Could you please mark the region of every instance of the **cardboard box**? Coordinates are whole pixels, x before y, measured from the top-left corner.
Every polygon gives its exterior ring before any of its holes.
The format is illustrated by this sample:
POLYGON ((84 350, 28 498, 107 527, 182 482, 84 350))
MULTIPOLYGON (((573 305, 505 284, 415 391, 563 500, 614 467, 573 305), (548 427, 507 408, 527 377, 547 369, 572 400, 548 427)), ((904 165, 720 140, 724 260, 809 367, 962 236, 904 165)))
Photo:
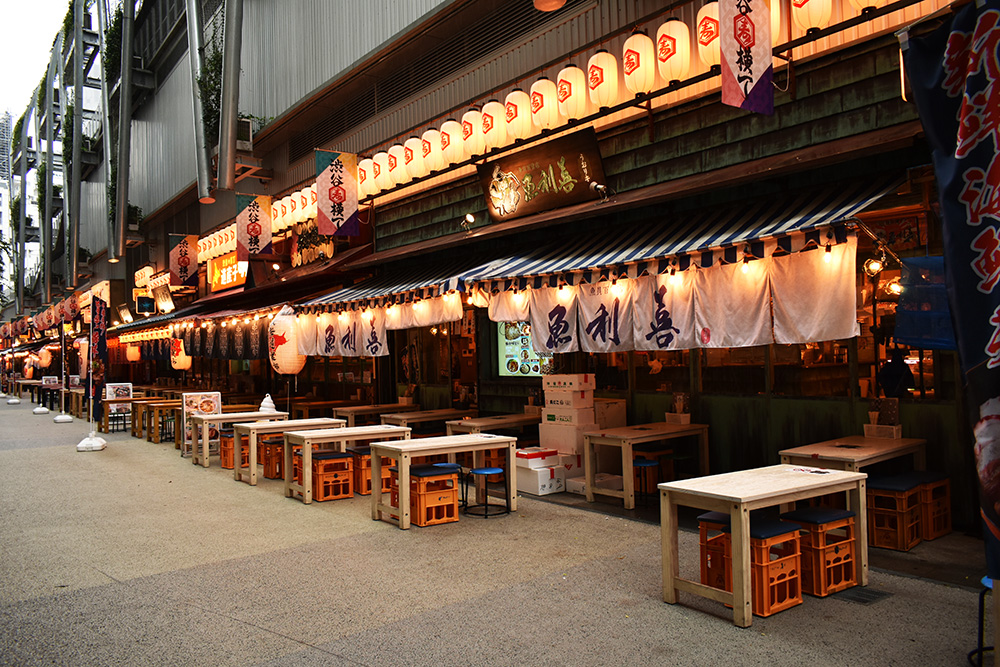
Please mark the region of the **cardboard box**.
POLYGON ((567 478, 580 476, 584 474, 584 467, 583 456, 580 454, 562 454, 560 457, 561 465, 565 471, 567 478))
POLYGON ((560 465, 560 455, 558 451, 552 448, 540 447, 529 447, 516 450, 515 460, 517 467, 533 469, 560 465))
POLYGON ((627 425, 626 410, 626 403, 625 399, 614 399, 594 398, 594 410, 595 422, 599 428, 612 428, 623 427, 627 425))
MULTIPOLYGON (((604 488, 615 490, 623 490, 623 478, 619 475, 613 475, 606 473, 595 473, 595 487, 604 488)), ((566 479, 566 491, 582 495, 586 493, 585 477, 581 476, 566 479)))
POLYGON ((594 390, 596 386, 595 378, 595 374, 556 374, 543 376, 543 388, 547 391, 551 389, 556 390, 569 391, 594 390))
POLYGON ((569 424, 576 425, 581 424, 600 424, 595 419, 595 408, 546 408, 542 413, 542 423, 569 424))
POLYGON ((589 390, 581 391, 563 391, 549 390, 545 392, 545 404, 546 408, 570 408, 574 409, 587 408, 593 408, 594 404, 593 392, 589 390))
POLYGON ((673 424, 690 424, 690 413, 679 413, 665 412, 665 422, 673 424))
POLYGON ((565 491, 565 470, 559 466, 518 470, 517 476, 517 491, 534 495, 546 495, 565 491))
POLYGON ((544 447, 552 448, 563 454, 583 454, 583 434, 587 431, 597 430, 596 424, 575 425, 569 424, 551 424, 542 422, 539 426, 539 442, 544 447))
POLYGON ((532 405, 524 405, 524 414, 538 415, 540 416, 542 412, 542 406, 532 405))

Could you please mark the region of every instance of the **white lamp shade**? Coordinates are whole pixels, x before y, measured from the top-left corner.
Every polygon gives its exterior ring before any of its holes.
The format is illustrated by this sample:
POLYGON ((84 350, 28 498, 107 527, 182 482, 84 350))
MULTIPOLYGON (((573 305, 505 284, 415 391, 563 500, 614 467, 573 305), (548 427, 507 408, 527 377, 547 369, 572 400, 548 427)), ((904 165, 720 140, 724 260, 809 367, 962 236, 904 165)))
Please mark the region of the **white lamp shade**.
POLYGON ((126 345, 126 357, 127 361, 132 362, 137 362, 141 360, 141 351, 139 346, 133 345, 126 345))
POLYGON ((299 222, 304 222, 310 218, 309 211, 309 188, 306 187, 296 193, 298 200, 299 222))
POLYGON ((394 183, 390 174, 389 167, 389 154, 385 151, 377 152, 373 157, 373 169, 375 177, 375 184, 379 190, 387 190, 393 187, 394 183))
POLYGON ((191 368, 191 357, 186 354, 183 339, 172 339, 170 342, 170 355, 171 367, 176 370, 187 370, 191 368))
POLYGON ((286 230, 292 226, 291 216, 291 196, 285 196, 280 201, 281 214, 280 217, 280 226, 282 231, 286 230))
POLYGON ((505 99, 505 113, 508 135, 513 139, 523 139, 529 137, 532 131, 531 108, 530 96, 521 89, 514 89, 505 99))
POLYGON ((226 251, 227 253, 236 251, 236 228, 235 224, 229 226, 226 230, 226 251))
POLYGON ((698 54, 703 63, 710 67, 720 64, 721 60, 718 2, 710 2, 702 7, 697 14, 696 29, 698 54))
POLYGON ((280 205, 280 200, 272 200, 271 207, 271 225, 272 235, 281 231, 280 224, 280 214, 281 210, 280 205))
POLYGON ((291 308, 286 306, 270 321, 268 335, 268 352, 271 366, 277 373, 282 374, 294 375, 301 371, 306 362, 306 356, 298 354, 296 318, 291 308))
POLYGON ((425 131, 421 137, 421 146, 424 163, 424 167, 427 172, 436 171, 440 170, 447 166, 442 149, 441 138, 439 130, 434 127, 425 131))
POLYGON ((485 143, 487 149, 497 148, 506 145, 508 141, 508 132, 506 120, 506 111, 505 106, 496 100, 491 100, 483 106, 482 113, 482 126, 485 143))
MULTIPOLYGON (((886 4, 886 0, 850 0, 850 4, 860 13, 867 8, 878 8, 883 6, 886 4)), ((772 25, 772 30, 776 30, 775 29, 772 25)), ((773 15, 773 9, 772 11, 772 17, 773 15)))
POLYGON ((820 29, 829 26, 832 14, 832 2, 828 0, 798 0, 792 3, 791 11, 793 20, 801 30, 820 29))
POLYGON ((370 196, 378 193, 378 188, 375 183, 374 170, 374 161, 370 158, 364 158, 358 162, 358 175, 359 189, 364 196, 370 196))
POLYGON ((626 88, 635 95, 650 92, 654 89, 656 72, 655 53, 655 47, 652 39, 643 33, 633 33, 625 42, 623 46, 622 66, 626 88))
POLYGON ((314 219, 318 217, 318 200, 317 183, 312 183, 306 190, 308 194, 308 200, 307 219, 314 219))
POLYGON ((535 126, 540 129, 551 129, 559 123, 559 114, 556 84, 547 78, 543 77, 533 83, 530 89, 530 98, 532 121, 535 126))
POLYGON ((586 76, 583 70, 573 65, 569 65, 561 70, 557 77, 557 94, 558 108, 560 115, 568 119, 578 119, 587 115, 587 106, 588 98, 586 76))
POLYGON ((421 138, 414 136, 407 139, 404 143, 404 165, 411 178, 419 178, 426 175, 427 171, 424 167, 423 147, 421 138))
POLYGON ((589 95, 592 103, 598 107, 610 107, 618 103, 618 70, 616 58, 610 53, 604 50, 599 50, 589 59, 587 71, 589 95))
POLYGON ((468 157, 482 155, 485 151, 485 138, 483 130, 482 112, 477 108, 473 108, 463 114, 462 121, 462 131, 465 153, 468 157))
POLYGON ((38 353, 39 366, 42 368, 48 368, 51 364, 52 360, 52 356, 51 351, 44 347, 38 353))
POLYGON ((465 157, 462 124, 452 118, 443 123, 440 129, 441 146, 446 164, 457 164, 463 161, 465 157))
POLYGON ((299 213, 299 203, 296 194, 298 193, 293 193, 287 196, 289 209, 287 215, 287 226, 289 227, 300 222, 299 213))
POLYGON ((403 144, 395 144, 389 149, 388 154, 389 175, 394 184, 400 185, 410 181, 411 177, 406 168, 405 157, 405 150, 403 144))

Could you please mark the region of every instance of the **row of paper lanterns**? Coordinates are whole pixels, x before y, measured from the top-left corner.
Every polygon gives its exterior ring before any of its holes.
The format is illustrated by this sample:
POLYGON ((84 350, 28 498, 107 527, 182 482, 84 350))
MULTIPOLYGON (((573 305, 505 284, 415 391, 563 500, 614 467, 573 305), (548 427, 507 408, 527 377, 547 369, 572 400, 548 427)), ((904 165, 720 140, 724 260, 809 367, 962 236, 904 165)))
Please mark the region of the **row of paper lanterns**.
POLYGON ((282 233, 295 225, 317 217, 318 203, 317 187, 314 183, 271 203, 271 216, 272 234, 282 233))
POLYGON ((203 263, 236 250, 237 237, 236 230, 236 224, 232 223, 226 227, 210 234, 199 239, 198 244, 198 262, 203 263))
POLYGON ((146 329, 141 331, 121 334, 118 341, 123 344, 129 344, 139 342, 162 339, 171 337, 171 329, 167 327, 146 329))
MULTIPOLYGON (((487 152, 526 138, 539 131, 554 128, 567 120, 583 118, 594 108, 612 107, 619 102, 619 65, 615 55, 605 50, 600 50, 588 59, 586 70, 570 64, 560 71, 555 82, 543 76, 533 83, 528 92, 518 88, 507 95, 503 103, 492 99, 480 108, 471 108, 459 119, 448 119, 438 128, 431 128, 358 163, 359 196, 371 196, 487 152)), ((643 33, 633 33, 622 45, 622 73, 625 86, 634 96, 654 91, 658 74, 663 82, 685 80, 691 68, 691 29, 680 19, 669 19, 660 26, 654 39, 643 33)), ((695 21, 696 48, 700 61, 710 68, 721 62, 718 2, 709 2, 701 8, 695 21)), ((805 0, 792 3, 792 18, 803 31, 827 26, 832 16, 832 0, 805 0)), ((776 34, 780 25, 780 2, 771 1, 772 34, 776 34)), ((885 4, 886 0, 849 0, 858 9, 885 4)))

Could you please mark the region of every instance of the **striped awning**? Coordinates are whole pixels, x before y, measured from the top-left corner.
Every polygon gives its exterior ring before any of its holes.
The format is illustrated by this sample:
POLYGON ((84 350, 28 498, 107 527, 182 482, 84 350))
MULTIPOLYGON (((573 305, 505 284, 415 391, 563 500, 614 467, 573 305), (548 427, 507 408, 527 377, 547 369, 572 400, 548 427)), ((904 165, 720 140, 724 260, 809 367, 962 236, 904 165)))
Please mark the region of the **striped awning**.
POLYGON ((646 225, 587 236, 574 242, 563 241, 499 258, 457 275, 444 286, 449 289, 465 289, 475 283, 507 280, 509 284, 500 287, 554 285, 559 278, 573 284, 578 280, 592 280, 589 271, 631 276, 666 272, 670 258, 681 258, 680 268, 685 268, 692 261, 704 265, 700 252, 731 249, 734 257, 737 246, 767 238, 780 238, 844 222, 899 186, 903 178, 895 176, 830 186, 738 205, 732 205, 655 225, 646 225))

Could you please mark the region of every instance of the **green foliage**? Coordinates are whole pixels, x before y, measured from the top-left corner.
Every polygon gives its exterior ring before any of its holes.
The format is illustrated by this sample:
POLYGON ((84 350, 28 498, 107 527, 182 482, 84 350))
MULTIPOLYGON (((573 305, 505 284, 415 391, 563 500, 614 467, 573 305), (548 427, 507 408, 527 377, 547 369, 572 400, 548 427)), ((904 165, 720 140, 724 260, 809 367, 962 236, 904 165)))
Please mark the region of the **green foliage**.
POLYGON ((47 75, 43 75, 37 89, 36 102, 36 109, 41 113, 45 106, 47 95, 47 75))
MULTIPOLYGON (((63 20, 63 30, 64 44, 68 44, 72 40, 75 20, 75 7, 76 0, 70 0, 68 8, 63 20)), ((85 13, 90 8, 91 4, 91 0, 85 0, 84 9, 85 13)))
POLYGON ((11 153, 15 152, 20 145, 21 137, 26 114, 26 110, 16 122, 13 129, 11 140, 11 153))
POLYGON ((105 49, 102 64, 109 89, 120 76, 121 62, 121 37, 123 17, 123 11, 120 4, 116 9, 105 34, 105 49))
POLYGON ((41 159, 36 174, 36 201, 42 217, 44 217, 45 185, 47 174, 46 162, 41 159))
POLYGON ((213 34, 207 42, 203 59, 201 72, 198 78, 198 87, 202 105, 204 130, 207 147, 215 146, 219 140, 219 130, 221 99, 223 55, 218 45, 217 35, 213 34))
POLYGON ((64 169, 64 174, 68 175, 72 174, 72 149, 75 129, 74 122, 74 106, 71 104, 67 104, 62 120, 62 150, 64 169))

